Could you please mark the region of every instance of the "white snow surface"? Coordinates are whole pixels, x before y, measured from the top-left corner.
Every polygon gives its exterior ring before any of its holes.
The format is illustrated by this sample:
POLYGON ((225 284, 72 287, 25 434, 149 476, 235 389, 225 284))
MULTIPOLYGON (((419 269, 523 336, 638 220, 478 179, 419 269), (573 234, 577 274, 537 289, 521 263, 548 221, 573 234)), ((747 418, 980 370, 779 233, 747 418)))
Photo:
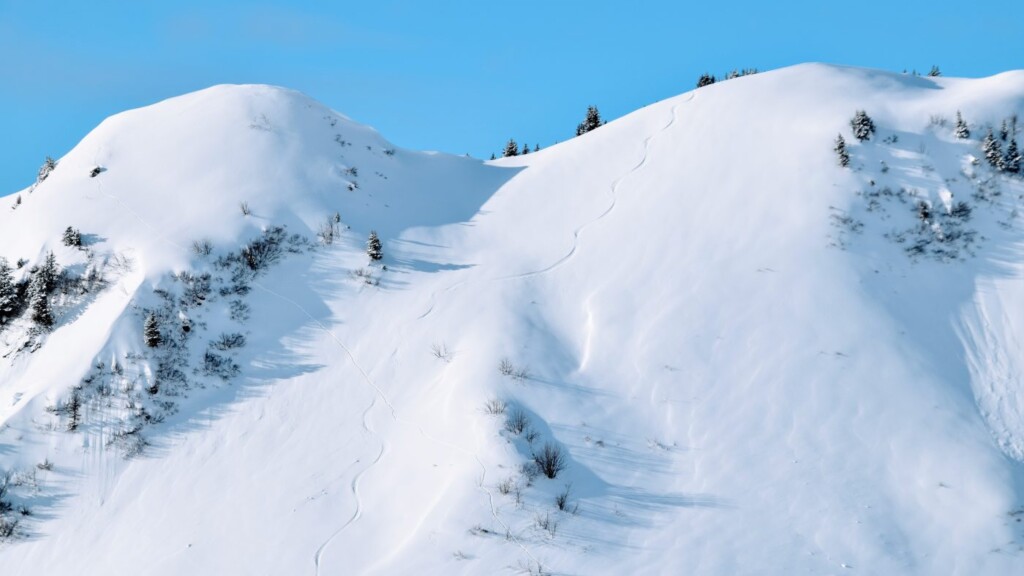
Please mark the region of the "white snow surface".
POLYGON ((37 187, 1 199, 0 257, 29 260, 19 279, 51 249, 69 273, 103 261, 108 285, 58 308, 53 333, 32 337, 23 318, 0 333, 0 469, 22 474, 12 498, 31 507, 17 537, 0 543, 2 574, 286 575, 409 574, 1002 574, 1024 573, 1024 264, 1019 206, 1022 180, 972 163, 986 127, 1024 111, 1024 71, 980 79, 926 78, 810 63, 720 83, 656 103, 575 139, 526 156, 491 161, 397 149, 373 131, 293 91, 267 86, 218 86, 111 117, 82 140, 37 187), (186 370, 194 386, 172 397, 165 418, 140 430, 149 445, 132 457, 119 448, 116 423, 135 408, 96 396, 83 407, 83 425, 71 433, 53 409, 91 374, 121 366, 117 384, 148 403, 155 358, 142 339, 143 317, 180 272, 213 270, 211 262, 276 224, 311 240, 251 282, 248 320, 228 318, 229 297, 216 293, 189 313, 199 332, 186 357, 193 363, 220 332, 241 332, 248 344, 233 354, 242 372, 227 381, 186 370), (978 242, 952 257, 912 256, 886 233, 914 225, 913 203, 869 206, 870 190, 905 188, 945 212, 953 199, 969 201, 978 242), (539 475, 529 486, 520 468, 549 441, 564 449, 567 466, 554 480, 539 475), (532 445, 484 408, 494 398, 523 411, 537 436, 532 445), (848 121, 861 108, 878 126, 872 141, 856 142, 848 121), (341 239, 317 246, 316 229, 337 211, 341 239), (371 228, 384 240, 385 260, 370 265, 363 249, 371 228), (850 145, 851 166, 840 168, 831 145, 840 132, 850 145), (971 140, 955 140, 951 122, 958 109, 972 126, 971 140), (60 245, 68 225, 81 229, 88 251, 60 245), (570 483, 569 511, 557 510, 554 497, 570 483), (213 254, 195 254, 191 243, 207 239, 213 254), (499 374, 502 358, 526 374, 499 374), (843 226, 835 216, 849 215, 860 227, 843 226), (507 478, 521 493, 502 494, 507 478))

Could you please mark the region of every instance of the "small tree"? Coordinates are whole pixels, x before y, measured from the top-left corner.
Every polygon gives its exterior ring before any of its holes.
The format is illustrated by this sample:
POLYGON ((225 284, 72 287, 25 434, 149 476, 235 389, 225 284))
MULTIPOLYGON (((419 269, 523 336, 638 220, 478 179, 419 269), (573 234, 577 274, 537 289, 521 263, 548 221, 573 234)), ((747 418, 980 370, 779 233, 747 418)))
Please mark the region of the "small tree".
POLYGON ((67 428, 68 432, 73 432, 77 430, 81 422, 81 408, 82 404, 79 392, 77 388, 74 388, 66 407, 66 411, 68 419, 67 428))
POLYGON ((938 66, 937 65, 933 65, 928 73, 929 78, 930 77, 937 77, 941 76, 941 72, 938 66))
POLYGON ((521 155, 526 155, 530 153, 530 150, 528 144, 524 143, 522 148, 521 155))
POLYGON ((849 166, 850 157, 846 145, 845 140, 840 133, 835 140, 834 150, 837 154, 839 164, 844 167, 849 166))
POLYGON ((147 346, 153 348, 157 347, 161 344, 162 340, 161 334, 159 328, 159 324, 157 319, 155 313, 151 312, 147 316, 144 325, 144 341, 147 346))
POLYGON ((505 147, 503 153, 503 157, 508 157, 517 156, 519 153, 519 149, 518 145, 514 139, 510 138, 505 147))
POLYGON ((17 288, 14 282, 11 269, 5 258, 0 258, 0 325, 5 324, 18 308, 18 299, 17 288))
POLYGON ((43 164, 38 171, 37 176, 37 182, 43 182, 52 172, 55 168, 57 163, 53 158, 47 156, 43 164))
POLYGON ((1001 146, 999 141, 995 136, 991 128, 986 135, 982 142, 982 148, 985 156, 989 164, 994 168, 1001 170, 1003 166, 1003 156, 1001 146))
POLYGON ((41 327, 46 328, 52 327, 54 323, 47 290, 46 287, 45 279, 41 273, 37 273, 32 279, 28 287, 29 306, 31 313, 32 320, 41 327))
POLYGON ((967 124, 963 119, 960 111, 957 111, 956 116, 956 120, 955 137, 959 139, 966 139, 970 138, 970 131, 967 124))
POLYGON ((579 136, 589 132, 601 126, 602 124, 601 118, 598 110, 596 106, 588 106, 588 107, 584 121, 577 126, 576 135, 579 136))
POLYGON ((70 226, 68 226, 62 237, 63 245, 71 247, 81 247, 82 241, 80 231, 70 226))
POLYGON ((376 232, 377 231, 371 231, 368 238, 367 245, 367 253, 371 260, 378 261, 383 258, 382 244, 376 232))
POLYGON ((45 294, 49 294, 55 289, 58 276, 61 273, 54 254, 51 250, 47 255, 42 266, 36 271, 36 276, 41 279, 45 294))
POLYGON ((696 84, 696 88, 701 88, 715 83, 716 81, 715 76, 707 73, 703 73, 699 78, 696 84))
POLYGON ((871 136, 875 133, 875 127, 871 118, 862 110, 858 110, 850 122, 854 135, 859 141, 869 140, 871 136))
POLYGON ((1020 172, 1020 166, 1022 158, 1017 145, 1016 139, 1011 137, 1004 156, 1002 160, 1002 169, 1007 172, 1016 174, 1020 172))

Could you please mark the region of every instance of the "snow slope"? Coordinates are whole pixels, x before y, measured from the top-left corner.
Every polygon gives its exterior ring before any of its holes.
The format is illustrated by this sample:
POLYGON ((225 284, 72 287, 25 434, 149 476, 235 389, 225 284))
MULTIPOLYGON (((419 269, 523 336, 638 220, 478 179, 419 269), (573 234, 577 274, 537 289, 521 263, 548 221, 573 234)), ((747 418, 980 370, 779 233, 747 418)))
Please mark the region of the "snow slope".
POLYGON ((55 331, 35 336, 25 317, 0 333, 0 468, 18 472, 11 500, 32 508, 17 537, 0 545, 0 564, 18 574, 484 574, 523 571, 562 574, 1009 574, 1023 570, 1024 404, 1021 388, 1020 180, 974 162, 985 127, 1024 110, 1024 72, 976 80, 916 77, 834 66, 804 65, 715 84, 659 103, 540 153, 491 162, 397 149, 373 132, 291 91, 263 86, 220 86, 112 117, 87 136, 16 208, 0 214, 0 256, 38 263, 49 248, 74 275, 98 267, 107 282, 83 294, 60 297, 55 331), (276 264, 242 279, 221 258, 280 224, 297 235, 276 264), (158 310, 168 337, 186 319, 194 328, 172 355, 185 375, 172 387, 158 373, 162 350, 142 344, 143 317, 158 310), (529 478, 523 467, 546 443, 564 450, 567 465, 555 479, 529 478), (858 108, 868 111, 878 128, 873 140, 857 144, 848 122, 858 108), (212 291, 197 303, 182 304, 192 281, 184 272, 211 273, 212 291), (69 432, 65 404, 74 385, 86 400, 79 429, 69 432), (210 350, 240 366, 239 374, 222 378, 203 367, 210 350), (369 265, 362 246, 371 228, 384 239, 385 260, 369 265), (60 233, 71 224, 86 234, 86 251, 60 246, 60 233), (831 145, 838 132, 850 143, 851 167, 839 167, 831 145), (972 127, 972 140, 956 140, 950 122, 959 109, 972 127), (245 336, 246 346, 225 351, 210 343, 233 331, 245 336), (336 212, 341 218, 333 244, 315 239, 336 212), (504 422, 519 410, 533 434, 509 432, 504 422), (947 214, 959 199, 970 203, 971 218, 959 221, 947 214), (935 212, 923 229, 915 211, 922 201, 935 212), (487 413, 494 399, 506 402, 505 414, 487 413), (569 484, 566 512, 554 505, 569 484), (212 253, 192 250, 204 238, 212 253))

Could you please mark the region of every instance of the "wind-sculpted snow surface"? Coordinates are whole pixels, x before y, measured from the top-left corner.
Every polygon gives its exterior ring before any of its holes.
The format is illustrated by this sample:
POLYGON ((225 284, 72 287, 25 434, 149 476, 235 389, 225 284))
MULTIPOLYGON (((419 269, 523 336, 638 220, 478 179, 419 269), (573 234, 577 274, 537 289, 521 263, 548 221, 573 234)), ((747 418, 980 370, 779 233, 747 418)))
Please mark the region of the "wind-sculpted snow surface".
POLYGON ((1024 111, 1024 73, 975 80, 926 78, 820 65, 805 65, 718 83, 650 106, 540 153, 491 162, 397 149, 374 132, 292 91, 262 86, 220 86, 110 118, 89 135, 34 187, 3 199, 15 208, 0 213, 0 251, 25 287, 51 249, 65 273, 52 295, 54 327, 40 330, 29 307, 0 329, 0 456, 2 515, 15 528, 0 543, 0 565, 16 574, 656 574, 1012 574, 1024 569, 1023 428, 1020 239, 1021 177, 987 163, 980 139, 1007 121, 1005 148, 1018 135, 1012 117, 1024 111), (870 115, 876 132, 859 142, 849 123, 859 109, 870 115), (371 261, 364 250, 371 229, 383 239, 383 261, 371 261), (847 142, 848 166, 841 167, 832 146, 839 132, 847 142), (82 231, 83 247, 60 244, 68 225, 82 231), (958 139, 953 119, 959 110, 972 136, 958 139))

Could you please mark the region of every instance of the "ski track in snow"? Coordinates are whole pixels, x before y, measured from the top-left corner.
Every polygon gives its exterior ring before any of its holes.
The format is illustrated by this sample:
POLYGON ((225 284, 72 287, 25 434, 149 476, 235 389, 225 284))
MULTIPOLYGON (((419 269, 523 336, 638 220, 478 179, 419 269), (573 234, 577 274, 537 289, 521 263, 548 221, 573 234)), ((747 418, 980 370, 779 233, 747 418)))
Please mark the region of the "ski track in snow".
MULTIPOLYGON (((608 207, 598 216, 575 229, 573 233, 572 245, 569 251, 555 262, 543 268, 528 272, 495 278, 494 281, 521 279, 540 275, 555 270, 573 257, 578 249, 580 236, 583 231, 608 216, 617 206, 617 193, 620 186, 628 177, 636 173, 646 165, 649 156, 650 142, 657 136, 669 129, 676 121, 676 112, 678 105, 674 105, 671 109, 671 118, 667 124, 659 130, 646 138, 643 143, 643 154, 641 160, 624 174, 613 181, 610 189, 606 193, 610 199, 608 207)), ((692 101, 696 94, 694 91, 684 103, 692 101)))

